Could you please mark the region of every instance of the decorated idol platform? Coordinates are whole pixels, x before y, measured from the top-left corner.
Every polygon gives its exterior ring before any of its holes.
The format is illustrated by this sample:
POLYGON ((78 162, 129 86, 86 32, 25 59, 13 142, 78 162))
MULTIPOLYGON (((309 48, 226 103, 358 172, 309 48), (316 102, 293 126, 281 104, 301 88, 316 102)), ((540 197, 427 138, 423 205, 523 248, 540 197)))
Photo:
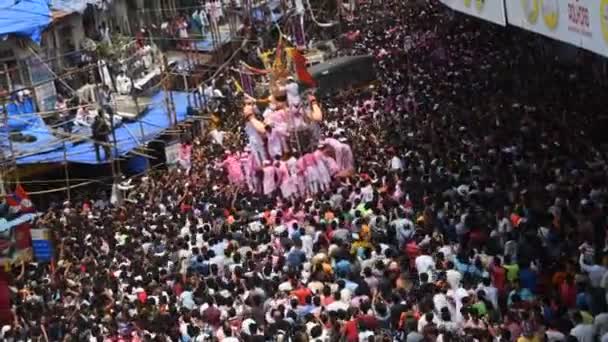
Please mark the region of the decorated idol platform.
POLYGON ((314 95, 315 82, 306 69, 306 61, 301 51, 294 47, 285 48, 280 40, 274 52, 274 61, 270 62, 271 55, 267 54, 262 59, 265 69, 254 68, 241 61, 238 71, 240 82, 234 80, 243 98, 242 118, 247 141, 246 147, 241 151, 225 151, 225 158, 221 165, 227 173, 230 183, 242 190, 273 197, 277 196, 286 199, 302 198, 316 194, 329 188, 333 179, 346 176, 353 172, 354 161, 351 147, 340 137, 323 137, 320 127, 324 117, 322 107, 314 95), (258 93, 266 94, 260 98, 254 97, 258 93))

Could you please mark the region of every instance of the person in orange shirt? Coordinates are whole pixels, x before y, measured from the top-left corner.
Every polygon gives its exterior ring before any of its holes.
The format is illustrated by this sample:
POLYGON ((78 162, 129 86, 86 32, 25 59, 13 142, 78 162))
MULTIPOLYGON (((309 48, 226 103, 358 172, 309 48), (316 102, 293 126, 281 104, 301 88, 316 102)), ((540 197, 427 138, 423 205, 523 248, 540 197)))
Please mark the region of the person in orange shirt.
POLYGON ((306 303, 306 298, 310 296, 312 296, 312 291, 308 288, 304 286, 301 284, 299 284, 298 288, 292 291, 291 291, 290 295, 295 297, 297 298, 300 305, 305 305, 306 303))

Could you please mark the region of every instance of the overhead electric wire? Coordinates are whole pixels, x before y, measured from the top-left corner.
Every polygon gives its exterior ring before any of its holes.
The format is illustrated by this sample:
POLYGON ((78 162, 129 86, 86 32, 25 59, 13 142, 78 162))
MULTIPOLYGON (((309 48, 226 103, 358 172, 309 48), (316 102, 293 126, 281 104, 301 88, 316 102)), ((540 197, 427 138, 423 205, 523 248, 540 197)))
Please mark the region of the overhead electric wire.
MULTIPOLYGON (((97 141, 90 137, 72 133, 63 132, 50 126, 48 127, 50 132, 63 137, 53 142, 53 146, 65 143, 63 142, 76 140, 93 142, 82 151, 72 152, 66 154, 66 158, 82 154, 90 153, 96 144, 111 147, 113 144, 97 141)), ((219 66, 212 76, 205 79, 199 85, 203 85, 210 81, 215 79, 233 60, 238 54, 248 43, 257 41, 242 36, 232 37, 226 40, 236 41, 241 40, 241 44, 223 64, 219 66)), ((54 75, 54 78, 39 83, 26 88, 33 88, 40 85, 60 79, 68 77, 71 75, 86 71, 99 66, 96 64, 91 64, 74 70, 72 70, 60 75, 54 75)), ((23 114, 23 116, 30 115, 39 115, 42 117, 50 116, 62 111, 71 110, 93 105, 95 104, 83 104, 59 111, 49 111, 23 114)), ((133 141, 137 145, 141 143, 136 135, 129 131, 131 137, 124 137, 115 142, 116 144, 128 141, 133 141)), ((71 51, 61 55, 50 58, 45 61, 39 56, 36 57, 43 63, 80 52, 78 51, 71 51)), ((18 157, 20 159, 30 155, 39 154, 39 151, 34 153, 21 153, 17 154, 13 153, 14 163, 18 157)), ((156 87, 166 81, 168 77, 172 77, 172 72, 165 70, 165 74, 158 83, 153 86, 156 87)), ((185 40, 181 38, 163 37, 146 37, 146 39, 155 40, 185 40)), ((163 128, 166 133, 168 131, 163 127, 140 119, 139 122, 163 128)), ((69 188, 74 188, 90 184, 95 181, 86 182, 71 186, 69 188)), ((49 190, 42 193, 65 191, 68 187, 49 190)), ((187 40, 200 41, 200 38, 187 38, 187 40)), ((49 161, 56 161, 50 158, 44 158, 42 162, 49 161)), ((141 154, 136 151, 127 151, 126 153, 141 154)), ((137 38, 130 36, 122 36, 128 38, 137 38)), ((143 138, 147 135, 143 134, 139 137, 143 138)), ((52 152, 53 149, 42 153, 52 152)), ((176 130, 177 134, 183 131, 176 130)), ((126 60, 137 56, 135 55, 126 60)), ((157 164, 158 167, 163 164, 157 164)), ((200 86, 195 88, 197 90, 200 86)), ((14 118, 18 120, 21 118, 14 118)))

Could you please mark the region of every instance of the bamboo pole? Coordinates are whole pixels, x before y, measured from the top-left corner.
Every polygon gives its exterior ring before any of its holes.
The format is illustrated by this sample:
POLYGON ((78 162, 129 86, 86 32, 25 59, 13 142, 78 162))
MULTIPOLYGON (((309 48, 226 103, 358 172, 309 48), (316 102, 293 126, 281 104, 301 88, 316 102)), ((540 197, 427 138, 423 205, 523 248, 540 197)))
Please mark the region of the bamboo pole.
MULTIPOLYGON (((99 109, 98 110, 98 115, 103 115, 103 107, 101 102, 99 86, 99 82, 97 78, 93 72, 91 73, 92 75, 95 83, 96 89, 96 98, 98 105, 99 109)), ((114 155, 111 151, 109 158, 110 156, 110 161, 112 176, 113 180, 115 181, 117 177, 114 162, 114 155)), ((111 127, 113 134, 113 117, 111 117, 111 127)), ((100 77, 103 77, 102 72, 100 72, 100 77)), ((110 148, 115 147, 111 145, 110 143, 110 148)), ((105 148, 104 150, 104 156, 107 157, 109 156, 105 156, 105 148)), ((94 143, 98 143, 96 140, 94 143)))
POLYGON ((189 91, 189 89, 187 77, 185 73, 182 74, 184 83, 184 89, 187 93, 187 102, 189 108, 191 105, 191 101, 189 91))
MULTIPOLYGON (((117 140, 115 131, 116 129, 114 122, 114 118, 116 110, 116 108, 112 108, 112 103, 108 103, 108 106, 110 109, 109 113, 110 117, 110 124, 112 135, 113 142, 113 146, 114 152, 113 150, 111 154, 112 158, 111 159, 112 163, 116 163, 115 168, 116 166, 116 177, 118 177, 122 174, 120 166, 120 162, 116 160, 119 156, 117 145, 117 140)), ((106 82, 103 70, 101 70, 100 73, 101 79, 103 83, 105 86, 106 82)), ((103 113, 106 109, 102 107, 98 114, 103 113)), ((105 66, 109 68, 109 64, 105 62, 105 66)), ((102 104, 101 103, 101 99, 98 99, 98 103, 102 104)), ((99 92, 99 87, 98 90, 99 92)))
POLYGON ((10 173, 10 169, 14 168, 14 175, 18 186, 20 184, 19 173, 16 166, 16 157, 11 138, 11 134, 9 125, 8 112, 6 102, 3 102, 2 107, 3 105, 3 116, 4 126, 7 132, 7 138, 9 147, 9 151, 11 156, 11 166, 8 168, 10 173))
POLYGON ((71 199, 71 191, 70 180, 68 163, 67 156, 67 148, 64 139, 63 146, 63 159, 64 159, 63 163, 64 167, 64 171, 66 187, 67 197, 68 201, 72 200, 71 199))
POLYGON ((168 79, 167 75, 168 71, 168 63, 167 59, 165 55, 162 56, 163 68, 163 78, 162 85, 164 93, 164 98, 166 106, 168 118, 170 123, 174 123, 173 118, 171 105, 170 92, 167 85, 168 79))

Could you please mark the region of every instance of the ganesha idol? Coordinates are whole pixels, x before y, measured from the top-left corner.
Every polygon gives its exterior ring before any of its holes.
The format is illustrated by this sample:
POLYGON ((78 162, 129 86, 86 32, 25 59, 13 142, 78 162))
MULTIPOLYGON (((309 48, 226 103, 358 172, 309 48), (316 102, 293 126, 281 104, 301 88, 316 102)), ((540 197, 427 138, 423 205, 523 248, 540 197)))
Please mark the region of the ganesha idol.
POLYGON ((321 108, 314 95, 307 96, 307 101, 300 101, 297 84, 286 82, 279 83, 273 89, 272 94, 267 100, 257 101, 250 97, 246 98, 243 114, 246 134, 249 140, 247 148, 239 156, 243 175, 248 179, 235 185, 247 184, 248 190, 270 196, 280 196, 286 199, 309 196, 329 188, 332 178, 348 175, 353 171, 353 157, 351 147, 343 140, 331 138, 321 140, 319 125, 324 117, 321 108), (269 104, 262 114, 255 103, 264 101, 269 104))

